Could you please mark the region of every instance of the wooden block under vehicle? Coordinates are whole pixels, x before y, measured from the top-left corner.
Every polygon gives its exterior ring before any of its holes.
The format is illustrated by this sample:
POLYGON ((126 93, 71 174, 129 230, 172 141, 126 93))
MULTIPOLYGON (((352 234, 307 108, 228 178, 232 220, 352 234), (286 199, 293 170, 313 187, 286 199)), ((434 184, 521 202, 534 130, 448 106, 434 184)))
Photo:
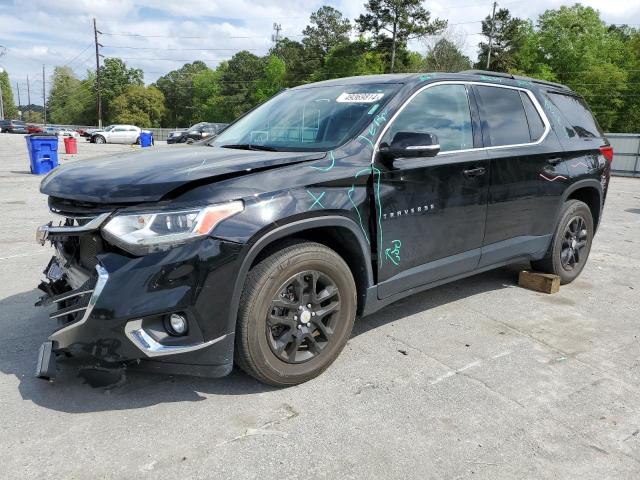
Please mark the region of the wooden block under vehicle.
POLYGON ((524 270, 519 273, 519 280, 518 282, 521 287, 541 292, 550 294, 559 292, 560 286, 560 277, 557 275, 524 270))

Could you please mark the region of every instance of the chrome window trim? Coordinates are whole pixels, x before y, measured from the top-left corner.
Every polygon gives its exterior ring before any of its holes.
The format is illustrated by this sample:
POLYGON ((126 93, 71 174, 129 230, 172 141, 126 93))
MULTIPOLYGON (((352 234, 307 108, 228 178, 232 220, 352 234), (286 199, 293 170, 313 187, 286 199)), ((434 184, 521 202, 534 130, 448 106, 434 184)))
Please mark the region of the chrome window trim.
POLYGON ((127 322, 124 329, 127 337, 132 343, 148 357, 153 357, 178 354, 190 352, 202 349, 210 346, 228 337, 231 334, 226 334, 209 341, 188 345, 165 345, 158 342, 147 333, 142 326, 142 319, 138 319, 127 322))
MULTIPOLYGON (((370 164, 374 164, 376 154, 379 152, 379 144, 386 133, 397 117, 412 100, 426 89, 442 85, 474 85, 498 88, 504 88, 524 92, 529 97, 542 120, 544 124, 545 129, 541 137, 534 142, 485 147, 477 147, 466 149, 448 151, 439 153, 438 156, 446 155, 464 152, 481 151, 485 151, 509 148, 515 148, 539 145, 545 140, 551 130, 551 125, 542 107, 531 90, 522 87, 473 81, 463 81, 440 81, 431 83, 422 87, 412 94, 399 108, 383 128, 374 145, 370 164)), ((468 95, 467 100, 470 101, 468 95)))
POLYGON ((48 339, 57 343, 57 348, 65 348, 73 343, 73 335, 69 335, 70 332, 84 324, 88 319, 98 299, 108 280, 109 275, 106 269, 100 265, 96 265, 96 270, 98 274, 98 278, 92 294, 86 307, 85 313, 80 320, 62 328, 53 333, 48 339))

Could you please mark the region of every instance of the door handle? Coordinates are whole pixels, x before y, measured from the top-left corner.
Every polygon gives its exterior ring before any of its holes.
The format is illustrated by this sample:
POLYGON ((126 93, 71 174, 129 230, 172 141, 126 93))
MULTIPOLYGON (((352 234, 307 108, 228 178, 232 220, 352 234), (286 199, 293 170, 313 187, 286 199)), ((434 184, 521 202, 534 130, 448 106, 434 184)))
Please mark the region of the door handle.
POLYGON ((468 177, 475 177, 480 176, 485 174, 485 168, 483 167, 477 167, 479 168, 475 168, 464 170, 463 171, 464 175, 468 177))

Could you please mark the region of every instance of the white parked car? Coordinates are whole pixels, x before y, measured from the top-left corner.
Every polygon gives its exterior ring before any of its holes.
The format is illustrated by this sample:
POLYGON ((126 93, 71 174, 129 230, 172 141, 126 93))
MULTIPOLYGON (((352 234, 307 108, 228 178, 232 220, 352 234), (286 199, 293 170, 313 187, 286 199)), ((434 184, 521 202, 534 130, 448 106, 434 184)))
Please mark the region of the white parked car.
POLYGON ((141 129, 133 125, 111 125, 101 130, 93 131, 89 140, 92 143, 109 143, 132 144, 139 143, 141 129))
POLYGON ((58 137, 72 137, 78 139, 81 135, 76 131, 72 129, 64 127, 58 127, 55 132, 58 137))

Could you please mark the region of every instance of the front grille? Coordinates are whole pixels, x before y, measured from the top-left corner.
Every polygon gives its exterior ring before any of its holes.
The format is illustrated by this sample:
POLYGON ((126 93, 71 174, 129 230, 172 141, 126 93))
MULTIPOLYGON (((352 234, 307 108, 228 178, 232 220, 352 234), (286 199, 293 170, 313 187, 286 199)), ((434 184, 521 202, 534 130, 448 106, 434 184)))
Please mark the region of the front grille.
POLYGON ((97 275, 93 274, 91 278, 78 288, 53 297, 52 302, 58 305, 58 309, 48 316, 52 319, 57 319, 62 327, 81 319, 83 316, 89 304, 90 299, 97 282, 97 275))

